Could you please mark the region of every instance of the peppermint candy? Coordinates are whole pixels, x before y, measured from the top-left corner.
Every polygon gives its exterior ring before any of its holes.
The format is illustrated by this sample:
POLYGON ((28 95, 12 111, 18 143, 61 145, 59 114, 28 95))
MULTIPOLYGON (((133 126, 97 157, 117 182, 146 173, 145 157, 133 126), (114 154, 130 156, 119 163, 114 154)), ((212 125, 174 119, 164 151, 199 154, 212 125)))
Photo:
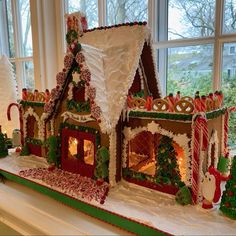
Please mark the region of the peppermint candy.
POLYGON ((69 53, 65 55, 67 56, 64 57, 64 66, 66 69, 70 69, 72 65, 74 57, 73 54, 69 53))
POLYGON ((91 79, 91 72, 87 69, 85 69, 81 71, 81 79, 87 82, 88 83, 91 79))
POLYGON ((63 86, 64 83, 66 79, 66 73, 64 72, 59 72, 56 76, 57 85, 59 86, 63 86))
POLYGON ((99 119, 101 114, 101 110, 100 107, 94 104, 92 104, 91 109, 91 114, 94 118, 98 120, 99 119))
POLYGON ((87 94, 90 99, 90 100, 94 100, 96 96, 96 89, 95 88, 90 86, 88 89, 88 94, 87 94))
POLYGON ((84 55, 80 52, 76 54, 76 58, 75 58, 77 63, 80 64, 82 64, 85 60, 85 59, 84 55))

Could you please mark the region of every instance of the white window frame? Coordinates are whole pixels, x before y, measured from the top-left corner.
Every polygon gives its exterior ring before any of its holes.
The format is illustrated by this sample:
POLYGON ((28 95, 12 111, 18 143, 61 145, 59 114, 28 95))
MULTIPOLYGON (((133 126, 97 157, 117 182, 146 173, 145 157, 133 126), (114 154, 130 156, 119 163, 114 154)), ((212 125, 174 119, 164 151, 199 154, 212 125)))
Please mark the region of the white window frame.
MULTIPOLYGON (((34 64, 33 56, 34 55, 25 57, 21 56, 22 54, 22 40, 21 42, 22 36, 22 31, 21 29, 22 25, 20 20, 19 9, 19 1, 17 0, 11 0, 12 14, 13 21, 14 43, 15 57, 12 57, 8 59, 11 61, 9 62, 15 63, 16 67, 16 74, 17 84, 20 91, 23 87, 26 87, 25 72, 24 65, 23 67, 22 62, 31 62, 34 64)), ((3 31, 1 39, 2 45, 1 51, 0 49, 1 54, 5 54, 9 57, 9 50, 9 46, 7 42, 8 41, 7 37, 8 33, 7 24, 7 18, 6 11, 3 11, 3 17, 2 26, 1 24, 3 31)), ((3 7, 6 8, 6 2, 2 0, 3 7)))
MULTIPOLYGON (((163 35, 167 35, 166 32, 160 31, 159 39, 153 45, 156 50, 160 49, 164 49, 168 50, 168 48, 190 46, 208 44, 212 44, 214 49, 213 61, 212 90, 219 90, 221 87, 222 55, 222 51, 224 43, 236 42, 236 34, 223 34, 222 25, 223 22, 224 0, 216 0, 215 25, 218 27, 215 27, 215 35, 210 37, 198 38, 187 39, 165 40, 161 38, 163 35)), ((168 1, 164 0, 157 0, 159 9, 157 8, 157 13, 160 12, 160 19, 157 23, 156 28, 161 26, 167 30, 168 30, 167 20, 161 15, 168 12, 168 1)), ((167 53, 158 57, 165 61, 159 61, 159 66, 160 78, 166 78, 161 81, 164 96, 166 93, 166 81, 167 63, 166 56, 167 58, 167 53)))
MULTIPOLYGON (((224 34, 222 28, 223 15, 224 7, 224 0, 216 0, 215 25, 218 27, 215 27, 215 33, 212 37, 197 38, 183 39, 169 40, 164 37, 167 37, 168 25, 168 0, 148 0, 148 24, 151 30, 153 39, 153 46, 155 50, 164 49, 159 51, 160 55, 157 57, 159 76, 163 95, 166 95, 167 73, 167 56, 168 48, 176 47, 180 47, 200 45, 209 44, 213 45, 214 50, 213 61, 212 90, 219 90, 221 87, 222 55, 222 51, 224 43, 236 42, 236 34, 224 34), (159 57, 162 60, 158 60, 159 57)), ((106 25, 106 0, 98 0, 98 21, 100 27, 106 25)), ((64 11, 66 9, 64 4, 64 11)))

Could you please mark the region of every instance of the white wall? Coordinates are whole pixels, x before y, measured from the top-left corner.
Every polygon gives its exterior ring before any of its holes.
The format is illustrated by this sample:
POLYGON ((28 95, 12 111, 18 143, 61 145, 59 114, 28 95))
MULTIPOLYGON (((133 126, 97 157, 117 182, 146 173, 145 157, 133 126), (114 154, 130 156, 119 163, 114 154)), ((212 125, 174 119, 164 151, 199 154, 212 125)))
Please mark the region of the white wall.
POLYGON ((61 13, 61 1, 55 0, 31 0, 31 13, 32 29, 34 53, 33 55, 34 59, 35 77, 35 87, 43 92, 46 88, 51 89, 55 87, 56 83, 56 74, 63 69, 63 54, 64 48, 62 40, 61 35, 63 35, 61 31, 62 17, 63 13, 61 13))

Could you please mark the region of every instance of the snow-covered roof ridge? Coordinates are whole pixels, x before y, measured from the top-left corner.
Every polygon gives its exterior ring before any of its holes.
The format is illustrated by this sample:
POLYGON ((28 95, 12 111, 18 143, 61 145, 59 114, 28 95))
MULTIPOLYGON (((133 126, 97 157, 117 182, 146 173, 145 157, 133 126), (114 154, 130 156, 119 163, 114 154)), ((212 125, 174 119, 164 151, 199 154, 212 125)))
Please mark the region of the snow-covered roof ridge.
POLYGON ((95 30, 84 34, 79 39, 83 49, 82 50, 86 60, 86 63, 91 73, 91 85, 96 88, 96 93, 95 102, 100 107, 102 112, 101 127, 103 131, 110 133, 112 129, 114 129, 119 119, 121 113, 125 106, 129 89, 133 82, 141 57, 145 42, 150 46, 150 29, 145 25, 136 24, 131 26, 127 25, 119 27, 113 27, 101 30, 95 30))

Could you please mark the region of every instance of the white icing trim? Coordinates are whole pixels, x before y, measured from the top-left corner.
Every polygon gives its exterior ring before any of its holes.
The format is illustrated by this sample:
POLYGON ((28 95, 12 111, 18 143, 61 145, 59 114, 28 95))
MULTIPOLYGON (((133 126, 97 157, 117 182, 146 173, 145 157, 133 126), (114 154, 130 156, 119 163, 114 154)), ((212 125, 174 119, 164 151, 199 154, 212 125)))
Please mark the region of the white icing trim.
POLYGON ((71 81, 68 86, 69 87, 68 92, 68 97, 66 97, 70 100, 74 99, 73 98, 73 91, 74 85, 71 81))
POLYGON ((214 129, 212 133, 211 137, 209 141, 208 152, 208 156, 207 167, 209 167, 211 163, 211 153, 212 145, 215 144, 214 161, 214 168, 217 169, 217 167, 219 159, 219 141, 218 137, 217 130, 214 129))
POLYGON ((109 137, 109 151, 110 155, 109 166, 109 183, 111 187, 114 187, 116 184, 116 170, 117 172, 116 163, 117 156, 116 149, 117 144, 116 141, 116 135, 117 135, 115 130, 113 130, 109 137))
POLYGON ((81 115, 72 113, 72 112, 67 111, 65 112, 62 114, 61 113, 61 117, 63 117, 63 122, 64 122, 68 119, 70 118, 71 119, 78 122, 85 123, 91 121, 95 121, 95 119, 90 115, 92 114, 85 115, 81 115))
POLYGON ((141 132, 143 131, 147 131, 153 133, 151 134, 159 133, 159 134, 167 136, 171 138, 184 150, 184 154, 185 158, 180 167, 180 170, 182 170, 181 175, 181 179, 187 186, 191 185, 191 179, 189 182, 189 177, 190 173, 189 170, 189 166, 191 155, 190 148, 188 144, 190 140, 187 136, 186 134, 178 134, 176 135, 172 132, 168 131, 164 129, 158 124, 153 121, 149 123, 148 122, 147 126, 139 127, 132 129, 129 127, 125 127, 123 132, 124 136, 125 136, 123 145, 122 162, 122 167, 125 168, 127 164, 127 146, 130 140, 132 139, 141 132))
MULTIPOLYGON (((159 81, 160 81, 159 79, 159 75, 157 71, 157 63, 155 59, 154 61, 154 58, 157 58, 156 51, 152 46, 153 44, 152 40, 153 39, 149 38, 149 42, 151 50, 151 55, 152 55, 154 66, 154 70, 156 81, 159 94, 160 98, 163 97, 162 94, 162 89, 161 89, 159 81)), ((151 37, 151 35, 149 36, 151 37)))
POLYGON ((142 71, 140 66, 140 62, 139 64, 138 71, 140 77, 141 89, 142 90, 144 90, 144 80, 142 71))
POLYGON ((50 132, 51 130, 51 135, 54 135, 55 134, 54 125, 54 119, 53 117, 50 121, 50 130, 51 128, 50 132))

